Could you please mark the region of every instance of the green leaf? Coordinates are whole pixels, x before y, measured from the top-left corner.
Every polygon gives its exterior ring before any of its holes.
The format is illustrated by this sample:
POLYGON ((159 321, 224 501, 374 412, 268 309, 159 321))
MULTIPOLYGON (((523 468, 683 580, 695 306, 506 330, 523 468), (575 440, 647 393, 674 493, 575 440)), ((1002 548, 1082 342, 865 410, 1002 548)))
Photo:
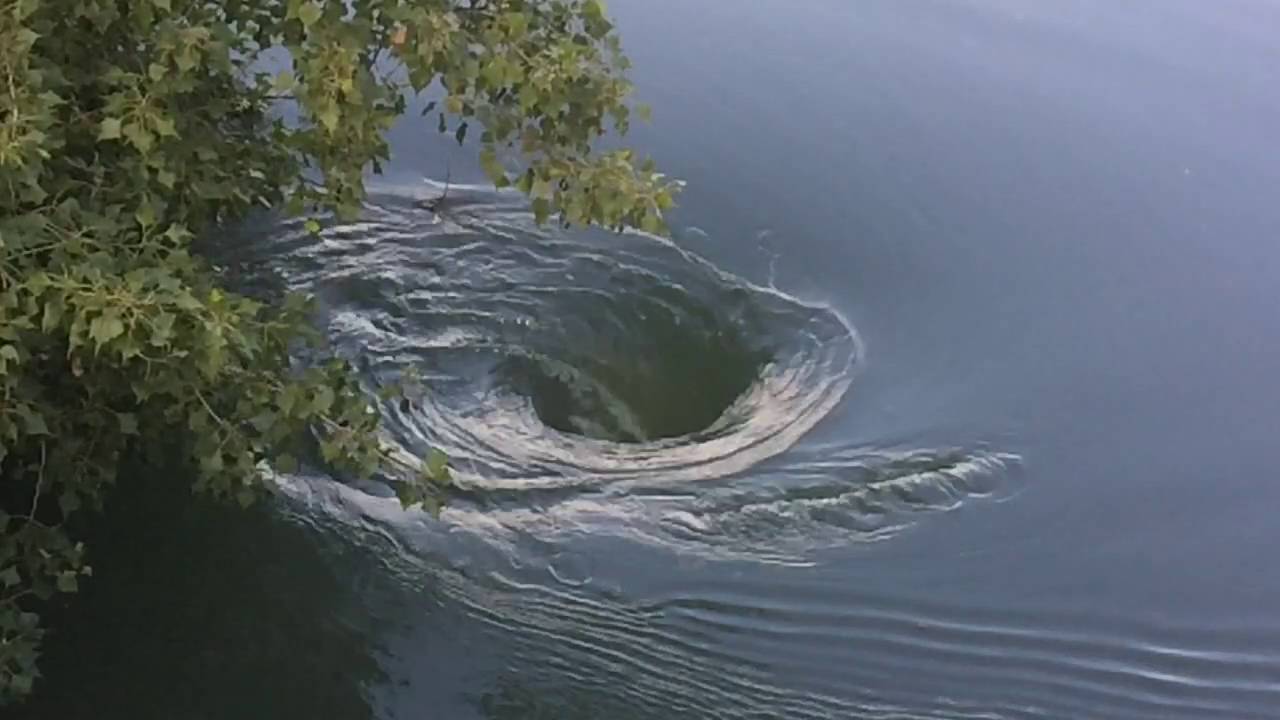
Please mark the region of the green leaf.
POLYGON ((606 12, 604 0, 586 0, 583 4, 583 12, 585 17, 590 20, 594 20, 603 19, 606 12))
POLYGON ((307 232, 314 235, 319 233, 321 229, 321 225, 316 219, 309 219, 303 224, 307 232))
POLYGON ((166 312, 160 312, 150 319, 152 334, 149 342, 153 346, 162 347, 168 344, 172 338, 175 318, 173 314, 166 312))
POLYGON ((337 104, 332 104, 324 109, 316 113, 316 118, 325 129, 330 133, 334 132, 337 128, 340 118, 339 110, 337 104))
POLYGON ((125 124, 121 132, 140 153, 147 154, 154 146, 154 138, 140 123, 136 122, 125 124))
POLYGON ((138 209, 135 214, 135 218, 143 228, 150 228, 156 224, 157 218, 155 208, 148 202, 144 202, 138 209))
POLYGON ((122 125, 120 118, 108 117, 103 120, 100 125, 98 139, 105 140, 117 139, 121 137, 122 125))
POLYGON ((321 18, 322 14, 322 8, 314 3, 310 2, 306 2, 299 7, 297 11, 297 17, 307 29, 321 18))
POLYGON ((193 235, 189 229, 185 225, 178 223, 171 224, 163 235, 173 243, 182 243, 191 239, 193 235))
POLYGON ((275 469, 279 472, 288 474, 297 472, 299 464, 295 456, 288 453, 283 453, 275 459, 275 469))
POLYGON ((125 330, 123 322, 116 311, 109 310, 91 321, 89 328, 89 337, 96 342, 98 349, 123 334, 125 330))
POLYGON ((176 64, 182 73, 186 73, 192 70, 199 62, 199 56, 196 50, 193 46, 188 45, 181 50, 175 57, 176 64))
POLYGON ((57 588, 60 592, 67 593, 74 593, 78 591, 78 579, 75 571, 65 571, 59 574, 56 582, 57 588))
POLYGON ((332 406, 335 398, 333 390, 327 386, 321 386, 317 390, 311 404, 312 413, 323 414, 328 412, 332 406))
POLYGON ((49 430, 42 414, 34 411, 28 406, 19 404, 13 409, 22 420, 26 433, 30 435, 36 435, 47 436, 51 434, 49 430))
POLYGON ((136 415, 129 413, 117 413, 116 415, 120 428, 121 433, 127 435, 137 435, 139 431, 138 421, 136 415))
POLYGON ((551 213, 551 203, 545 198, 540 197, 533 200, 532 205, 532 209, 534 213, 536 223, 540 225, 545 224, 549 218, 551 213))
POLYGON ((175 137, 177 134, 175 123, 171 117, 157 116, 153 120, 157 134, 163 137, 175 137))
POLYGON ((448 468, 448 458, 447 454, 437 448, 433 448, 429 452, 426 459, 426 468, 431 478, 438 480, 445 478, 448 468))
POLYGON ((428 495, 419 498, 419 502, 422 504, 423 510, 434 517, 438 518, 442 509, 441 501, 434 496, 428 495))
POLYGON ((501 178, 505 178, 505 170, 498 158, 496 152, 489 148, 487 148, 480 153, 480 164, 487 177, 492 181, 496 183, 501 178))
POLYGON ((7 589, 15 586, 21 581, 21 577, 16 567, 11 566, 0 572, 0 584, 3 584, 7 589))

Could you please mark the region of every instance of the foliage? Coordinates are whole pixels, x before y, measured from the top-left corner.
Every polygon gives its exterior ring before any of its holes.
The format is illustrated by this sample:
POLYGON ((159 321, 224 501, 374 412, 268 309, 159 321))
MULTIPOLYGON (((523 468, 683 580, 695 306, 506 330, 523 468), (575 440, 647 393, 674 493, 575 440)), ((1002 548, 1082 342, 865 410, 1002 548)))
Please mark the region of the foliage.
MULTIPOLYGON (((179 447, 190 460, 198 490, 247 503, 269 488, 268 467, 289 471, 317 438, 323 460, 346 472, 368 474, 388 462, 377 436, 378 414, 342 359, 299 364, 299 347, 321 345, 303 297, 269 305, 226 291, 212 268, 191 250, 191 241, 258 208, 352 216, 360 210, 366 174, 389 157, 384 134, 416 93, 432 93, 428 128, 478 140, 480 162, 497 186, 517 186, 530 196, 538 219, 660 229, 675 187, 626 151, 594 152, 591 143, 610 129, 625 133, 631 116, 625 57, 598 0, 0 0, 0 490, 0 701, 30 692, 41 629, 32 604, 59 592, 73 592, 89 571, 82 548, 66 532, 67 519, 82 507, 100 507, 123 454, 179 447), (289 71, 263 72, 272 52, 289 71)), ((405 490, 404 501, 434 503, 448 474, 443 457, 433 454, 405 490)))

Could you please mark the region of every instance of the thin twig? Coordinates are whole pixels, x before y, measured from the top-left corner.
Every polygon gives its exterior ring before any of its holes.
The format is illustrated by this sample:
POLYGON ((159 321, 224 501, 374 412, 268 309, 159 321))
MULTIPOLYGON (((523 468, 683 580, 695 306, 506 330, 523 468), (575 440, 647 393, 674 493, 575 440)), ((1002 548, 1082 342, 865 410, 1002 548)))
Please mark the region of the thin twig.
POLYGON ((451 186, 451 162, 450 158, 446 157, 446 173, 445 186, 441 195, 435 198, 424 201, 421 206, 437 214, 443 203, 447 200, 451 186))
POLYGON ((212 408, 198 389, 195 390, 195 395, 212 418, 220 424, 224 428, 228 427, 227 422, 220 417, 212 408))
POLYGON ((34 522, 38 507, 42 491, 46 461, 46 453, 47 447, 46 443, 41 442, 40 465, 38 470, 37 481, 35 488, 30 511, 27 517, 28 521, 34 522))

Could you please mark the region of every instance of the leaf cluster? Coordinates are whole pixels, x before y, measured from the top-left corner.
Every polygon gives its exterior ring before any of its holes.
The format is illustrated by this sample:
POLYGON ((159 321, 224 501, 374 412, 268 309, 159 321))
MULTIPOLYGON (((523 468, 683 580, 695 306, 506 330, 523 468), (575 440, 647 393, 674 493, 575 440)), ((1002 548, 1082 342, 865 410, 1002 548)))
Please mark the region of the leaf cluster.
MULTIPOLYGON (((231 292, 191 245, 255 210, 358 215, 365 195, 364 180, 390 157, 385 132, 422 92, 438 96, 424 114, 426 128, 476 142, 481 163, 496 185, 518 187, 530 196, 538 220, 660 230, 677 186, 626 151, 596 152, 592 144, 608 132, 626 133, 633 111, 620 44, 599 0, 0 0, 0 702, 31 691, 42 630, 32 608, 57 592, 73 592, 91 570, 66 525, 82 508, 99 508, 124 454, 179 451, 189 464, 198 490, 247 504, 272 487, 269 476, 309 460, 362 476, 388 467, 389 457, 378 437, 379 410, 343 359, 299 363, 299 347, 322 348, 305 297, 266 303, 231 292), (288 70, 267 72, 268 59, 283 52, 288 70)), ((403 486, 402 499, 437 507, 448 478, 447 458, 433 451, 403 486)))

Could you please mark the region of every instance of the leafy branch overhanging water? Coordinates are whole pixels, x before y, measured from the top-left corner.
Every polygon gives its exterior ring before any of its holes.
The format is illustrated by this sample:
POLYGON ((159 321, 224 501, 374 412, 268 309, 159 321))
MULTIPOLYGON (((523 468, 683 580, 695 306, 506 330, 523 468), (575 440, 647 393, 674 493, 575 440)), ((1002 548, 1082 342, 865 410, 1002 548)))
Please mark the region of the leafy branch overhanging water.
MULTIPOLYGON (((248 504, 265 489, 265 468, 294 466, 315 437, 324 460, 360 474, 382 465, 378 411, 340 359, 298 365, 298 347, 321 344, 303 297, 269 305, 222 289, 210 265, 191 251, 191 242, 259 207, 352 218, 365 198, 364 178, 390 156, 384 133, 407 109, 413 94, 436 91, 441 97, 427 128, 479 140, 480 161, 493 183, 525 191, 539 220, 660 230, 677 186, 626 151, 594 152, 591 142, 609 130, 625 133, 633 113, 620 43, 598 0, 232 0, 0 0, 0 478, 0 702, 31 692, 42 630, 33 609, 56 592, 74 592, 90 570, 66 525, 82 507, 99 507, 124 455, 179 450, 201 490, 248 504), (288 71, 263 73, 263 57, 286 50, 288 71)), ((430 455, 417 483, 406 483, 404 500, 432 502, 447 473, 440 455, 430 455)))

